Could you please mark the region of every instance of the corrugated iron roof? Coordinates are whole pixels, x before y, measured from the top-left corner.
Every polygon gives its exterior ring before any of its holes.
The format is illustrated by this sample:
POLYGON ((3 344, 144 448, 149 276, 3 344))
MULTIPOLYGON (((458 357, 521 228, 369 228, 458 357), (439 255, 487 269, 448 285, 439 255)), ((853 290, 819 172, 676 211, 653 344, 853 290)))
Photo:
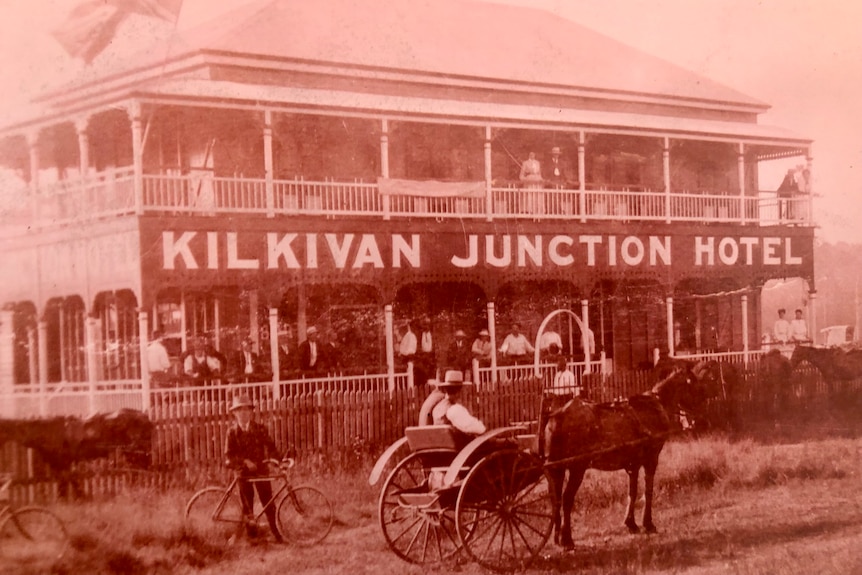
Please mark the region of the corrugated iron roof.
POLYGON ((263 58, 337 64, 374 69, 583 89, 600 92, 660 95, 667 98, 741 105, 763 111, 769 106, 737 91, 544 10, 466 0, 263 0, 229 13, 156 47, 152 47, 117 67, 116 61, 82 75, 80 83, 98 82, 98 78, 148 66, 202 50, 256 56, 263 58))

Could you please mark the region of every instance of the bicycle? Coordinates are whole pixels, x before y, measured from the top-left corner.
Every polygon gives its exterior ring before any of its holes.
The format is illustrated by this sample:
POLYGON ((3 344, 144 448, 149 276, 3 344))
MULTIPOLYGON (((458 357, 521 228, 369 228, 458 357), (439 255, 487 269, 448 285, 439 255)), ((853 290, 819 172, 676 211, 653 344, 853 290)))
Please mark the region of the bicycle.
POLYGON ((262 523, 267 507, 277 504, 276 511, 278 526, 285 540, 301 546, 309 546, 323 541, 332 529, 334 519, 332 506, 329 500, 320 490, 307 485, 293 486, 287 471, 295 465, 293 458, 280 463, 274 460, 266 460, 268 465, 279 470, 277 474, 241 479, 253 483, 267 481, 281 481, 280 487, 274 491, 272 498, 255 514, 250 517, 244 517, 238 491, 239 477, 235 477, 227 487, 207 487, 194 494, 186 505, 185 516, 187 524, 193 529, 214 541, 228 541, 238 536, 251 525, 251 533, 267 529, 262 523))
POLYGON ((15 509, 11 504, 10 488, 12 481, 12 475, 1 475, 0 480, 0 557, 4 562, 13 561, 27 562, 41 558, 58 558, 63 555, 68 544, 68 534, 62 520, 50 510, 40 506, 27 506, 15 509))

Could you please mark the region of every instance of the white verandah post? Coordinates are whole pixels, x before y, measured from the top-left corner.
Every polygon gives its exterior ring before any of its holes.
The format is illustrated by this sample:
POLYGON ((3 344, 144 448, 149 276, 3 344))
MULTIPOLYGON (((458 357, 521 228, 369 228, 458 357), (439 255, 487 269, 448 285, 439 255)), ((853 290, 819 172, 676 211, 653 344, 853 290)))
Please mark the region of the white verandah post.
POLYGON ((141 386, 141 409, 146 412, 150 409, 151 403, 151 385, 148 362, 147 349, 149 343, 148 336, 149 331, 148 327, 148 315, 146 311, 138 311, 138 327, 140 367, 141 386))
POLYGON ((388 388, 390 392, 395 390, 395 370, 394 347, 394 335, 393 306, 387 303, 384 308, 384 322, 385 336, 388 388))

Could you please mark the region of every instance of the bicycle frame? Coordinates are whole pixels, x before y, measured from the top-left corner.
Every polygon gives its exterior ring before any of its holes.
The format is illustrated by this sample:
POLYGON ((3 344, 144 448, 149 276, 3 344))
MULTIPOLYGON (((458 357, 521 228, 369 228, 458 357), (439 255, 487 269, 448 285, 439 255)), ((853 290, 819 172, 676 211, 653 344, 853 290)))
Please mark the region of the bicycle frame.
MULTIPOLYGON (((264 515, 266 511, 270 506, 274 506, 279 499, 285 492, 290 493, 292 489, 291 483, 287 473, 287 469, 279 467, 280 472, 276 474, 264 476, 243 478, 244 477, 235 477, 224 491, 222 496, 212 515, 213 521, 220 521, 228 523, 238 523, 241 525, 251 522, 257 523, 264 515), (278 489, 274 491, 269 501, 265 503, 261 502, 262 507, 258 513, 254 514, 250 517, 245 517, 238 521, 228 518, 226 518, 221 515, 228 500, 233 492, 238 489, 238 486, 241 481, 252 484, 257 483, 279 481, 281 485, 278 489)), ((293 465, 292 461, 288 468, 293 465)))

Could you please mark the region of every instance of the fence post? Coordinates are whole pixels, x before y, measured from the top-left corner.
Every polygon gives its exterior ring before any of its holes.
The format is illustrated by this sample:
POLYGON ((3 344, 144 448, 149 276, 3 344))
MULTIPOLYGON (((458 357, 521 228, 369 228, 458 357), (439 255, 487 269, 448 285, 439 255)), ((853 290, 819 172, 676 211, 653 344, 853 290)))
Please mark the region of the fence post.
POLYGON ((278 340, 278 308, 269 308, 269 331, 270 355, 272 372, 273 394, 274 401, 281 399, 281 392, 279 383, 280 379, 279 341, 278 340))
POLYGON ((395 371, 394 360, 394 342, 393 309, 392 304, 387 304, 384 308, 385 338, 386 352, 387 372, 388 388, 391 392, 395 387, 395 380, 394 375, 395 371))
POLYGON ((323 390, 317 390, 314 394, 314 400, 315 416, 317 432, 317 436, 316 447, 321 450, 325 447, 325 443, 326 427, 325 398, 323 390))
POLYGON ((487 313, 488 329, 490 337, 491 348, 491 380, 494 385, 498 382, 497 349, 496 339, 495 316, 494 302, 490 300, 487 304, 487 313))
POLYGON ((148 343, 148 315, 146 311, 138 311, 139 333, 139 346, 140 366, 141 388, 142 395, 141 400, 142 411, 148 412, 151 404, 151 383, 149 374, 148 357, 147 351, 148 343))
POLYGON ((96 326, 97 319, 88 316, 85 321, 85 343, 87 372, 89 387, 88 401, 89 415, 97 413, 96 398, 97 372, 96 341, 96 326))
POLYGON ((11 310, 3 310, 0 314, 0 397, 9 397, 9 401, 3 401, 2 415, 9 417, 13 417, 16 405, 14 398, 14 356, 15 338, 13 322, 14 315, 11 310))

